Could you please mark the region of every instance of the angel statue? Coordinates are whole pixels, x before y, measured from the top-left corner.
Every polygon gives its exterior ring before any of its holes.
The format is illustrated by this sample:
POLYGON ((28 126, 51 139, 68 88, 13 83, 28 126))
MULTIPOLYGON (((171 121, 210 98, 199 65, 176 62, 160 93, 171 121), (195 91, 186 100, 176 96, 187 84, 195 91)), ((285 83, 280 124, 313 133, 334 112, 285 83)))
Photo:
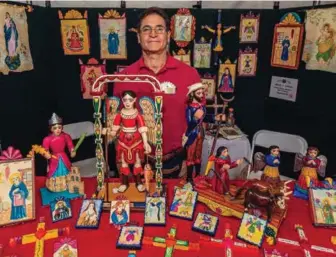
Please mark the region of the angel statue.
POLYGON ((114 193, 120 193, 124 192, 128 189, 129 185, 128 177, 131 173, 130 167, 132 166, 137 188, 139 192, 145 191, 145 187, 142 182, 141 177, 143 173, 143 165, 145 154, 150 154, 152 149, 149 142, 153 143, 153 130, 155 129, 154 112, 154 103, 147 97, 140 98, 139 103, 142 110, 141 115, 135 105, 137 100, 135 92, 131 91, 124 91, 121 96, 123 105, 123 107, 119 113, 118 109, 120 101, 117 97, 112 98, 107 115, 107 128, 103 129, 102 134, 107 134, 108 140, 110 142, 116 138, 116 160, 120 165, 121 183, 120 187, 113 190, 114 193))
MULTIPOLYGON (((325 177, 325 171, 327 162, 327 158, 323 155, 319 155, 319 150, 315 147, 309 147, 305 156, 301 154, 296 154, 295 161, 294 171, 296 172, 301 171, 300 175, 297 182, 295 186, 295 190, 294 195, 300 198, 300 193, 307 196, 307 190, 311 187, 319 187, 321 184, 318 178, 318 173, 321 177, 325 177)), ((303 198, 307 199, 306 197, 303 198)))
POLYGON ((263 174, 261 178, 261 180, 263 180, 270 183, 275 184, 280 182, 279 166, 280 164, 280 148, 275 145, 271 145, 268 150, 268 154, 266 155, 260 152, 257 152, 254 156, 254 165, 253 169, 254 171, 258 171, 264 169, 263 174))

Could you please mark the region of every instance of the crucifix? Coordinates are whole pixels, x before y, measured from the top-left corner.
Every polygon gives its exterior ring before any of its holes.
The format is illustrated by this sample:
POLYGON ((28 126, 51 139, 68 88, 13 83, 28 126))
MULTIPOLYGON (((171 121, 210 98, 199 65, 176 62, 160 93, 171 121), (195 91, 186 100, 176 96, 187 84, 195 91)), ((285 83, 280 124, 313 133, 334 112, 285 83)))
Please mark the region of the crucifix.
POLYGON ((46 230, 45 227, 45 222, 40 221, 37 226, 36 232, 31 234, 24 235, 20 237, 11 238, 9 242, 10 246, 13 247, 17 245, 18 244, 23 245, 33 243, 35 243, 34 257, 43 257, 44 255, 44 241, 46 240, 58 238, 60 236, 69 234, 69 227, 68 227, 57 229, 46 230))
POLYGON ((168 234, 166 238, 160 237, 144 237, 143 242, 144 244, 153 246, 158 247, 166 248, 165 254, 164 257, 171 257, 173 256, 173 252, 175 249, 178 250, 182 250, 186 251, 190 250, 197 251, 199 250, 199 244, 197 243, 190 243, 189 241, 176 239, 176 235, 177 229, 175 225, 173 225, 170 229, 168 234))
POLYGON ((283 238, 277 238, 277 242, 283 244, 290 245, 296 247, 301 247, 304 254, 304 257, 312 257, 311 250, 332 254, 336 255, 336 251, 332 249, 319 246, 315 245, 310 245, 307 237, 306 236, 302 225, 295 225, 295 228, 299 236, 299 241, 296 241, 283 238))

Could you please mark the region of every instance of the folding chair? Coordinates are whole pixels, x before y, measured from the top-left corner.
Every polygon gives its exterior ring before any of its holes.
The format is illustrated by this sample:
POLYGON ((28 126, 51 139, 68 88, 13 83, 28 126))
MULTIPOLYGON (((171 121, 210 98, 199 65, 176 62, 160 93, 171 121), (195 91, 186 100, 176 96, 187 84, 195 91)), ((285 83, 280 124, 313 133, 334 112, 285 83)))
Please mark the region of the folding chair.
MULTIPOLYGON (((252 144, 252 149, 249 160, 253 164, 254 149, 256 145, 261 147, 268 148, 272 145, 276 145, 280 147, 281 152, 295 153, 300 153, 305 155, 308 147, 307 141, 301 136, 284 133, 264 130, 257 131, 253 137, 252 144)), ((247 178, 249 179, 260 178, 262 174, 262 171, 256 171, 251 174, 251 164, 248 169, 247 178)), ((292 179, 287 177, 280 175, 281 180, 285 180, 292 179)))

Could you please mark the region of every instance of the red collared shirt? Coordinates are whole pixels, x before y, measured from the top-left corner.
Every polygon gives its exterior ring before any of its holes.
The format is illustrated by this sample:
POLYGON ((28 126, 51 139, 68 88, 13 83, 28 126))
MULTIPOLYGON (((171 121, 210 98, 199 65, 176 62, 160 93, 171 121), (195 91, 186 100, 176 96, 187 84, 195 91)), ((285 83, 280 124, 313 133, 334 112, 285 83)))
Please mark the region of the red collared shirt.
MULTIPOLYGON (((182 136, 185 132, 186 126, 186 115, 185 117, 186 100, 189 86, 193 84, 201 82, 200 77, 196 69, 180 61, 169 55, 168 56, 167 61, 164 67, 156 74, 145 65, 143 58, 141 58, 136 62, 129 66, 120 73, 123 74, 144 74, 154 76, 160 83, 169 82, 175 85, 176 89, 176 94, 164 94, 163 101, 163 154, 169 153, 181 147, 182 145, 182 136)), ((131 90, 135 92, 138 98, 142 96, 151 96, 153 89, 151 85, 147 83, 114 83, 113 96, 121 97, 121 93, 126 90, 131 90)))

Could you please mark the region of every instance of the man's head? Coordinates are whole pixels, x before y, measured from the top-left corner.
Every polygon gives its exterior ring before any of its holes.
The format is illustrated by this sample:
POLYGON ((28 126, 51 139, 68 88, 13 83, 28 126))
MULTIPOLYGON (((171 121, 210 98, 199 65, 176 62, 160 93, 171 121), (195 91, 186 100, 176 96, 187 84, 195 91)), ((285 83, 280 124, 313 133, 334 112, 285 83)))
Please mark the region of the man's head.
POLYGON ((139 18, 139 22, 137 27, 138 33, 138 40, 140 44, 143 51, 151 53, 160 53, 166 51, 168 42, 169 42, 170 34, 169 28, 170 24, 169 18, 165 12, 161 9, 156 7, 151 7, 142 13, 139 18))

